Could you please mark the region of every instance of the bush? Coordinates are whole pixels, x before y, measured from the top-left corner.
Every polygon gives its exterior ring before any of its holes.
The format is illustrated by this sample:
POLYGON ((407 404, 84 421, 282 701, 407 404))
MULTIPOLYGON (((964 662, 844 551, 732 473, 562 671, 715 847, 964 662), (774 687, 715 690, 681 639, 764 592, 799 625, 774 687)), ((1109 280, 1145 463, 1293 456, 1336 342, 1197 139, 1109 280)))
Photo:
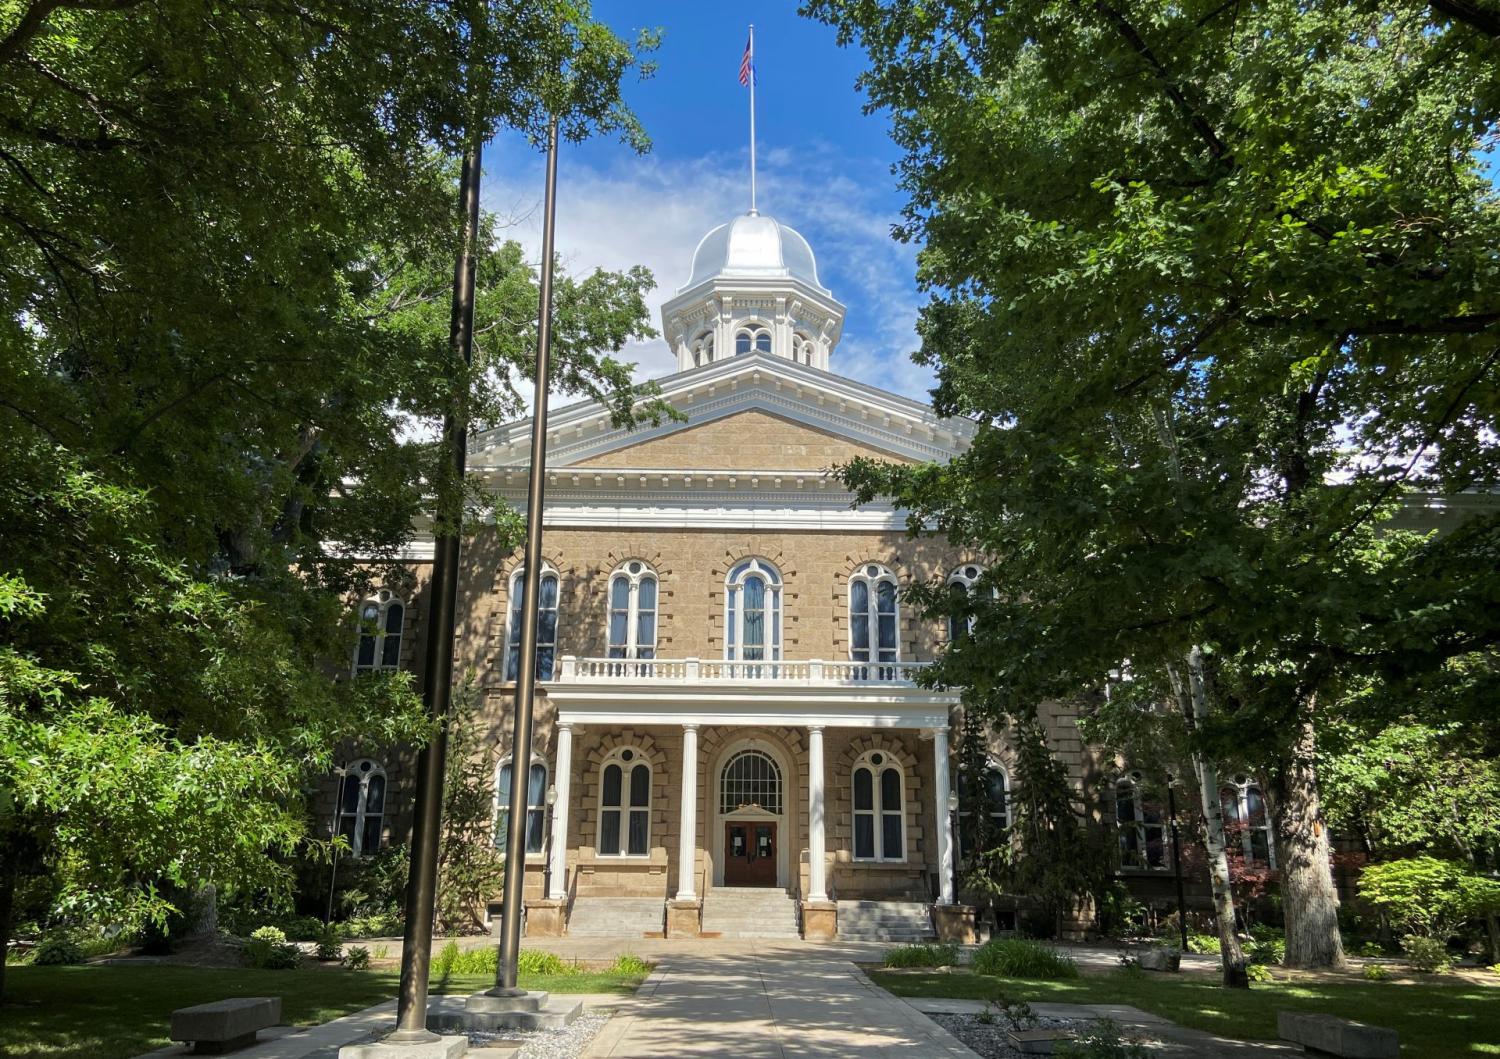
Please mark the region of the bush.
POLYGON ((1385 947, 1378 942, 1374 941, 1367 941, 1360 944, 1357 949, 1357 955, 1364 957, 1377 958, 1387 955, 1385 947))
POLYGON ((621 954, 615 960, 609 969, 610 973, 623 976, 644 976, 650 974, 655 965, 633 954, 621 954))
POLYGON ((1221 951, 1221 943, 1219 937, 1212 935, 1195 933, 1188 936, 1188 951, 1192 953, 1220 955, 1221 951))
POLYGON ((345 937, 362 938, 398 936, 402 934, 403 926, 400 916, 393 912, 373 912, 348 919, 344 924, 345 937))
POLYGON ((344 966, 351 970, 366 970, 370 967, 371 959, 370 950, 363 946, 352 946, 343 957, 344 966))
POLYGON ((337 931, 330 929, 318 939, 315 954, 316 958, 321 961, 339 961, 342 956, 342 943, 337 931))
POLYGON ((1251 939, 1245 947, 1245 953, 1249 964, 1280 964, 1284 961, 1285 951, 1284 931, 1269 926, 1257 925, 1251 929, 1251 939))
POLYGON ((1391 976, 1390 970, 1385 966, 1381 964, 1371 964, 1364 967, 1362 974, 1365 980, 1375 982, 1388 980, 1391 976))
POLYGON ((1409 962, 1416 971, 1427 973, 1442 973, 1452 965, 1445 942, 1432 938, 1416 935, 1407 935, 1402 938, 1401 944, 1409 962))
POLYGON ((976 973, 990 976, 1032 979, 1069 979, 1078 977, 1078 970, 1072 959, 1038 942, 1020 939, 993 939, 977 950, 973 959, 973 967, 976 973))
POLYGON ((498 955, 497 950, 491 945, 465 951, 460 949, 456 940, 450 939, 444 946, 432 963, 431 972, 434 976, 445 976, 455 974, 487 974, 492 975, 496 972, 498 955))
POLYGON ((318 941, 329 930, 319 918, 312 916, 287 916, 276 922, 287 938, 293 941, 318 941))
POLYGON ((1123 1036, 1118 1024, 1108 1019, 1101 1019, 1094 1023, 1077 1040, 1061 1042, 1054 1048, 1053 1054, 1061 1059, 1148 1059, 1148 1053, 1139 1041, 1123 1036))
POLYGON ((267 926, 254 930, 245 945, 244 954, 248 966, 264 969, 293 969, 300 965, 301 954, 296 945, 288 941, 284 932, 280 928, 267 926))
POLYGON ((69 965, 82 963, 84 959, 83 949, 69 934, 59 933, 46 936, 36 946, 32 955, 32 963, 39 965, 69 965))
POLYGON ((1251 963, 1246 966, 1246 973, 1248 981, 1261 982, 1270 982, 1274 980, 1271 972, 1268 967, 1263 964, 1255 963, 1251 963))
POLYGON ((566 975, 577 971, 576 965, 565 964, 562 958, 553 953, 537 950, 522 949, 518 955, 517 961, 518 973, 535 976, 553 976, 566 975))
POLYGON ((1362 898, 1386 914, 1394 925, 1407 934, 1444 940, 1465 922, 1500 913, 1500 883, 1477 873, 1465 864, 1429 857, 1415 857, 1368 865, 1362 873, 1357 887, 1362 898))
POLYGON ((913 944, 901 946, 887 951, 884 958, 884 966, 896 968, 932 967, 953 966, 959 962, 958 945, 951 943, 943 944, 913 944))

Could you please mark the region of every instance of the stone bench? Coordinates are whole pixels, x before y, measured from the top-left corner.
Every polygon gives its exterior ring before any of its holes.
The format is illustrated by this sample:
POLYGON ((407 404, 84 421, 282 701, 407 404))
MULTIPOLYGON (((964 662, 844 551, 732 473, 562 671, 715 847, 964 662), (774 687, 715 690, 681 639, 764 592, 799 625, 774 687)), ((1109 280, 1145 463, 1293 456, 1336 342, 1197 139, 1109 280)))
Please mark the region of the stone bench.
POLYGON ((1309 1053, 1355 1059, 1399 1059, 1399 1040, 1397 1031, 1324 1014, 1282 1012, 1277 1012, 1278 1034, 1282 1039, 1302 1045, 1309 1053))
POLYGON ((258 1030, 279 1024, 282 1004, 280 997, 246 997, 212 1002, 172 1011, 169 1039, 194 1044, 194 1054, 220 1054, 255 1044, 258 1030))

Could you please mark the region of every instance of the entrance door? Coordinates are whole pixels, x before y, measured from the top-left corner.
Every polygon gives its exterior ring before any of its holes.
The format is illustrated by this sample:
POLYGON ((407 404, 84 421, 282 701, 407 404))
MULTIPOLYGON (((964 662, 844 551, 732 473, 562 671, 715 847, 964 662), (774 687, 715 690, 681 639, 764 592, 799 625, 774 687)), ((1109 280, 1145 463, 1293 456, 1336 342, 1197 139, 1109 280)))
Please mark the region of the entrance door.
POLYGON ((724 886, 771 887, 776 886, 777 876, 776 822, 741 821, 725 823, 725 855, 724 886))

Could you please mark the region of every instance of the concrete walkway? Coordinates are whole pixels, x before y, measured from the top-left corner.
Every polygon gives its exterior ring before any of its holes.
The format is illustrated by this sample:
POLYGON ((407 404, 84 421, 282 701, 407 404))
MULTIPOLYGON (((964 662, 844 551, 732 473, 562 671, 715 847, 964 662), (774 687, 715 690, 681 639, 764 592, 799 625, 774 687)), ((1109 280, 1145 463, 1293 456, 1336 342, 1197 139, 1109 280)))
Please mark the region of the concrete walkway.
POLYGON ((783 951, 737 955, 675 955, 666 960, 593 1041, 585 1056, 594 1059, 605 1057, 720 1056, 738 1059, 832 1059, 836 1057, 944 1057, 973 1059, 973 1053, 914 1008, 874 986, 851 962, 808 946, 793 954, 783 951))

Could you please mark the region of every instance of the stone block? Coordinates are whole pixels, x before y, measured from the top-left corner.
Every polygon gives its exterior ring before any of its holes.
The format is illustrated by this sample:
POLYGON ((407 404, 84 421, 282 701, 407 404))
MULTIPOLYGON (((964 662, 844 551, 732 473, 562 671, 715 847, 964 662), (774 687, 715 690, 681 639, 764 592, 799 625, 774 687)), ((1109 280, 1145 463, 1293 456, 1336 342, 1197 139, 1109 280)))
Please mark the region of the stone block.
POLYGON ((826 941, 833 940, 837 935, 837 906, 832 902, 803 902, 802 907, 802 920, 803 936, 805 940, 826 941))
POLYGON ((1158 947, 1154 947, 1144 950, 1141 954, 1138 961, 1141 968, 1145 970, 1161 972, 1179 972, 1181 953, 1174 949, 1158 947))
POLYGON ((254 1043, 258 1030, 276 1025, 281 1020, 281 997, 242 997, 207 1003, 172 1011, 170 1023, 170 1039, 195 1043, 195 1053, 212 1054, 236 1049, 254 1043))
POLYGON ((526 937, 562 937, 565 929, 565 907, 563 902, 550 899, 539 899, 526 902, 525 933, 526 937))
POLYGON ((1277 1015, 1278 1033, 1281 1038, 1301 1045, 1310 1050, 1345 1059, 1398 1059, 1400 1051, 1398 1032, 1392 1029, 1374 1026, 1325 1014, 1279 1011, 1277 1015))
POLYGON ((388 1039, 369 1043, 344 1045, 339 1050, 337 1059, 459 1059, 468 1053, 468 1036, 429 1034, 430 1039, 419 1041, 392 1041, 388 1039))
POLYGON ((1009 1030, 1006 1037, 1015 1049, 1025 1055, 1048 1055, 1053 1054, 1057 1045, 1062 1042, 1074 1040, 1073 1031, 1054 1029, 1009 1030))
POLYGON ((685 938, 695 938, 699 934, 701 919, 700 902, 696 900, 687 900, 679 901, 674 899, 667 902, 665 927, 666 937, 670 939, 685 938))
POLYGON ((935 905, 933 914, 934 926, 938 939, 943 942, 953 942, 963 944, 973 944, 977 942, 977 911, 975 907, 963 905, 935 905))

